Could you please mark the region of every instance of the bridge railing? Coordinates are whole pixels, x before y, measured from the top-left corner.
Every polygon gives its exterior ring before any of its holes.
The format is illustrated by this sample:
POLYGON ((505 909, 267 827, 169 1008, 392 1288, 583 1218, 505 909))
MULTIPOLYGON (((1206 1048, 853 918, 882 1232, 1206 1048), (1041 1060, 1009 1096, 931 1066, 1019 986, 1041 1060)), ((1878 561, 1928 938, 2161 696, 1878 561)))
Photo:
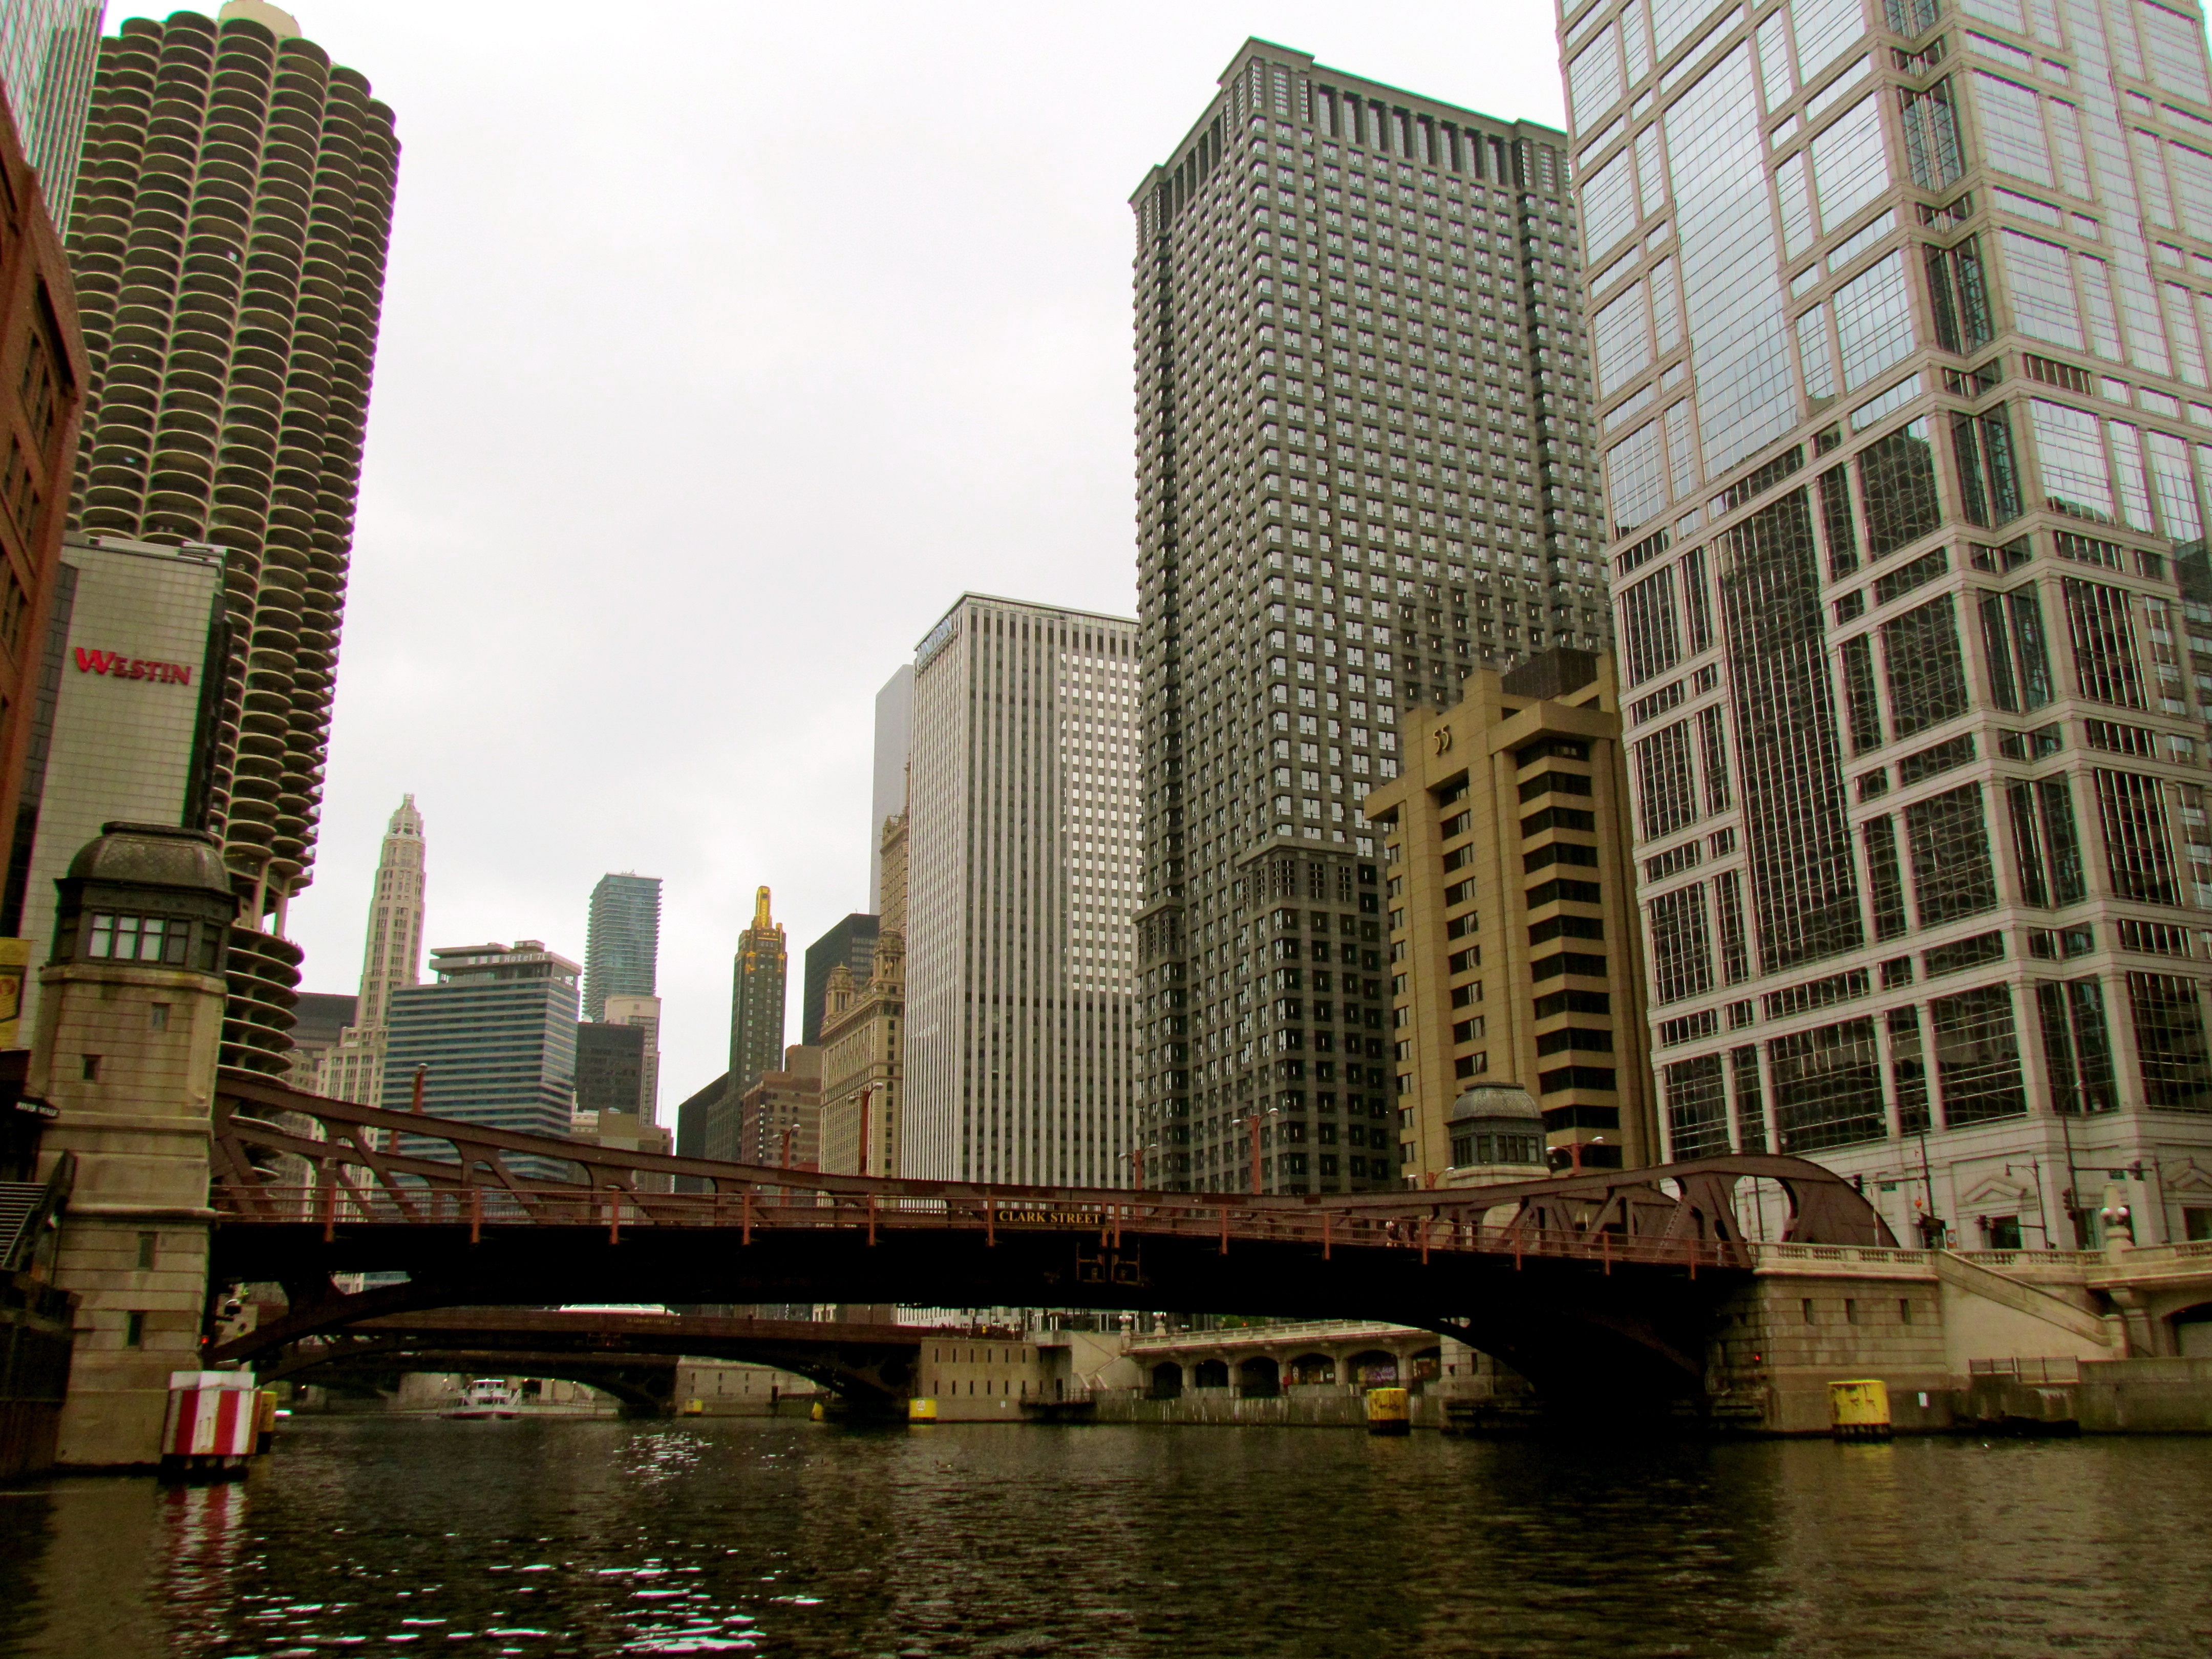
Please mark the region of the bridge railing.
POLYGON ((327 1242, 340 1227, 404 1225, 465 1229, 474 1243, 486 1227, 556 1226, 605 1230, 615 1239, 626 1229, 706 1228, 735 1233, 748 1243, 754 1231, 814 1230, 866 1237, 917 1230, 981 1232, 988 1242, 1042 1233, 1095 1235, 1101 1247, 1118 1247, 1126 1237, 1212 1242, 1224 1253, 1233 1242, 1297 1243, 1316 1247, 1325 1259, 1340 1248, 1485 1255, 1674 1266, 1697 1269, 1747 1265, 1743 1246, 1706 1238, 1480 1224, 1459 1217, 1370 1217, 1329 1210, 1285 1211, 1179 1195, 1134 1196, 1129 1202, 1054 1206, 962 1196, 927 1200, 805 1193, 690 1194, 486 1187, 358 1188, 331 1182, 308 1186, 224 1182, 214 1190, 214 1206, 223 1222, 318 1227, 327 1242))

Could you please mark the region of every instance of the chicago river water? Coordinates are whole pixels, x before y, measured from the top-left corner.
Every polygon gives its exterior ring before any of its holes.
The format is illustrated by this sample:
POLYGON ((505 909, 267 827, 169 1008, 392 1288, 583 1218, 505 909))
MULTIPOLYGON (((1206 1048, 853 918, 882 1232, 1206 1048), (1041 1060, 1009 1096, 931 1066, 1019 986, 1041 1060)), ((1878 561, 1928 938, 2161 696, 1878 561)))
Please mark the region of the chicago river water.
POLYGON ((247 1481, 167 1491, 145 1480, 80 1479, 0 1488, 0 1655, 226 1659, 403 1650, 544 1655, 1178 1656, 2190 1656, 2212 1653, 2212 1440, 1908 1441, 1881 1446, 1381 1440, 1336 1431, 988 1426, 853 1431, 785 1419, 473 1422, 296 1419, 247 1481))

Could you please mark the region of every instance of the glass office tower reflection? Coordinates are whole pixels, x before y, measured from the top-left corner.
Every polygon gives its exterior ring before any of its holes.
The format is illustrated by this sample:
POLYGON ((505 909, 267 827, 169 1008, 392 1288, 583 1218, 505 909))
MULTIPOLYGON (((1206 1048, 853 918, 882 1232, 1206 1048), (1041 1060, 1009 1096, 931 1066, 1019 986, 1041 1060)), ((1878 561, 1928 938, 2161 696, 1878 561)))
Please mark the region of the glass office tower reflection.
POLYGON ((1940 1219, 1956 1245, 2075 1247, 2127 1219, 2142 1242, 2212 1236, 2212 1070, 2203 997, 2212 967, 2212 837, 2204 801, 2212 702, 2212 576, 2203 540, 2212 461, 2212 79, 2196 14, 2139 0, 1807 0, 1712 7, 1700 0, 1596 0, 1561 17, 1611 516, 1609 550, 1652 961, 1669 965, 1651 1000, 1668 1150, 1674 1158, 1773 1148, 1862 1174, 1900 1232, 1940 1219))
POLYGON ((104 0, 0 0, 0 76, 27 157, 38 174, 51 217, 58 229, 66 228, 83 144, 95 58, 104 16, 104 0))

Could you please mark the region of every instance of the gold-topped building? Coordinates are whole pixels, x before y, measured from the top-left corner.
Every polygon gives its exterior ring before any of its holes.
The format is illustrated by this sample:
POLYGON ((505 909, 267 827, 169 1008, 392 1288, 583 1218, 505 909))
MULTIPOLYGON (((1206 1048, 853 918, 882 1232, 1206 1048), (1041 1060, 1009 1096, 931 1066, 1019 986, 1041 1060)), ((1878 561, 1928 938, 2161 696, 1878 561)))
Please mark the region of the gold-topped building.
POLYGON ((1403 774, 1367 795, 1364 811, 1385 837, 1399 1176, 1409 1186, 1457 1185, 1506 1178, 1534 1152, 1507 1121, 1527 1114, 1512 1097, 1524 1090, 1540 1111, 1544 1157, 1553 1169, 1634 1167, 1658 1158, 1626 769, 1611 657, 1560 648, 1505 673, 1476 671, 1449 709, 1409 712, 1403 774))
POLYGON ((727 1097, 735 1103, 766 1073, 781 1066, 784 1048, 787 948, 784 927, 771 918, 769 887, 757 888, 753 925, 741 934, 734 962, 727 1097))

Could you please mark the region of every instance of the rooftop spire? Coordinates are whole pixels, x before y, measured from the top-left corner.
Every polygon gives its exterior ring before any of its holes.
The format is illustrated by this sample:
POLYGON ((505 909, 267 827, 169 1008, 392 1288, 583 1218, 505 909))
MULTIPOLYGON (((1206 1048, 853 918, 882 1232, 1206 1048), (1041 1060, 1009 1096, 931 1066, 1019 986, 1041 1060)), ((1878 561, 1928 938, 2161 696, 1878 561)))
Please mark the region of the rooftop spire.
POLYGON ((770 913, 770 888, 763 884, 757 890, 756 911, 753 926, 757 931, 768 931, 774 927, 770 913))

